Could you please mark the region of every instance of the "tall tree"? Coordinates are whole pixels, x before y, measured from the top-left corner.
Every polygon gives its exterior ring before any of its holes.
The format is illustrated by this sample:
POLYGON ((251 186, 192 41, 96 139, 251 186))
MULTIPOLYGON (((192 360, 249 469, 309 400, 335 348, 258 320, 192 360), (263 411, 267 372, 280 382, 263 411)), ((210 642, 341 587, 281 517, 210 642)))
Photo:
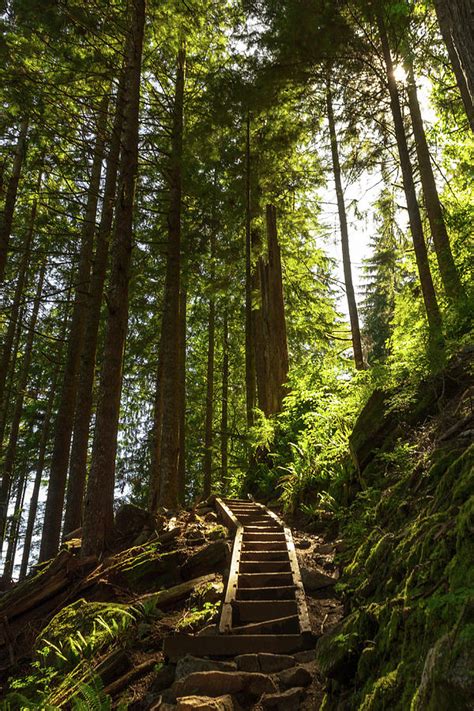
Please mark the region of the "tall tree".
POLYGON ((252 236, 251 231, 252 209, 251 180, 251 123, 250 112, 247 112, 246 123, 245 164, 245 355, 246 369, 245 373, 246 385, 246 402, 247 424, 252 427, 254 419, 253 413, 256 402, 256 389, 255 356, 253 335, 254 333, 252 299, 252 236))
POLYGON ((26 151, 26 144, 29 122, 26 117, 21 123, 16 147, 12 170, 8 183, 5 199, 4 208, 0 218, 0 283, 4 281, 6 267, 9 243, 13 224, 13 220, 17 199, 19 182, 26 151))
POLYGON ((84 508, 82 555, 100 554, 108 544, 113 527, 113 509, 115 474, 115 466, 122 380, 123 356, 127 332, 130 272, 132 251, 133 213, 137 173, 141 67, 145 22, 145 0, 134 0, 130 5, 130 38, 125 75, 125 89, 123 137, 113 241, 110 287, 104 349, 91 463, 84 508))
POLYGON ((338 145, 335 120, 334 116, 332 91, 330 71, 328 71, 326 97, 332 159, 338 209, 343 263, 344 281, 350 321, 353 350, 355 365, 358 370, 364 369, 364 363, 361 340, 359 320, 354 288, 353 284, 347 220, 343 188, 342 184, 338 145))

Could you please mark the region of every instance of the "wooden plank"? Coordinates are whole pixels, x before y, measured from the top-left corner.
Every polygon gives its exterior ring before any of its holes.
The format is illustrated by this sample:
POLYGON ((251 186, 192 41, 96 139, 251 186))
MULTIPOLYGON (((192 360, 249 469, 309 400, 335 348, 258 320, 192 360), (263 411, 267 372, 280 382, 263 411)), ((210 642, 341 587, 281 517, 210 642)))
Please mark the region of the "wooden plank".
POLYGON ((219 633, 228 635, 231 630, 232 626, 232 603, 236 598, 240 560, 242 545, 243 527, 226 504, 220 499, 216 499, 216 503, 219 513, 225 519, 229 520, 234 527, 235 531, 231 562, 224 601, 222 608, 219 624, 219 633))
POLYGON ((289 559, 285 561, 263 560, 252 561, 242 560, 241 558, 239 573, 255 573, 278 572, 291 572, 291 567, 289 559))
POLYGON ((238 576, 238 588, 261 587, 271 587, 292 585, 293 579, 291 572, 287 573, 276 572, 276 573, 269 572, 267 573, 243 573, 238 576))
POLYGON ((298 634, 284 635, 234 635, 230 634, 223 636, 207 636, 176 635, 165 638, 163 650, 164 656, 174 663, 187 654, 202 656, 219 657, 230 657, 249 652, 284 653, 290 653, 310 648, 314 645, 313 639, 307 639, 298 634))
POLYGON ((237 623, 248 622, 253 622, 271 619, 276 616, 281 617, 296 615, 298 610, 296 600, 262 600, 254 601, 236 600, 233 604, 234 619, 237 623))
POLYGON ((232 633, 240 635, 269 634, 281 635, 284 634, 297 634, 299 631, 299 620, 297 614, 281 618, 269 619, 248 624, 241 626, 234 626, 232 633))
POLYGON ((298 606, 298 611, 300 630, 302 634, 311 634, 311 626, 307 607, 305 591, 303 585, 292 534, 290 528, 285 528, 285 536, 291 564, 293 581, 296 588, 295 594, 298 606))
POLYGON ((288 585, 286 586, 250 588, 241 588, 237 590, 237 600, 262 600, 285 599, 295 599, 295 593, 296 589, 294 585, 288 585))

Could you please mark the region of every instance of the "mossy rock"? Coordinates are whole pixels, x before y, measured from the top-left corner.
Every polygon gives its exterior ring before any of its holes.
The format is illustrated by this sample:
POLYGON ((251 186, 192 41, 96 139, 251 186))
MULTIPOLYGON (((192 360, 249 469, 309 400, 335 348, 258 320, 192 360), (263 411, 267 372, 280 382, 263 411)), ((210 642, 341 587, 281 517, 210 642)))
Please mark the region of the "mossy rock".
POLYGON ((316 656, 322 673, 329 678, 334 679, 343 684, 349 683, 353 678, 357 670, 358 661, 364 645, 364 641, 371 638, 376 630, 377 625, 373 616, 364 610, 357 610, 346 618, 329 634, 319 639, 316 648, 316 656))
POLYGON ((126 605, 97 602, 89 602, 81 599, 62 609, 49 623, 42 631, 35 642, 34 648, 36 655, 41 657, 44 664, 61 668, 75 666, 80 659, 90 657, 103 646, 117 638, 129 625, 135 621, 135 617, 126 605))
POLYGON ((438 640, 429 651, 426 657, 422 678, 411 707, 412 711, 440 711, 440 709, 456 709, 456 711, 471 711, 474 706, 474 676, 472 670, 472 661, 474 657, 474 624, 470 623, 459 629, 455 629, 438 640))
POLYGON ((384 711, 397 708, 397 702, 399 699, 402 673, 400 671, 401 664, 396 668, 376 679, 364 696, 362 701, 358 708, 358 711, 384 711))
POLYGON ((228 536, 228 531, 224 526, 220 525, 215 525, 206 535, 209 541, 213 541, 221 539, 226 539, 228 536))
POLYGON ((169 587, 178 583, 180 579, 178 567, 184 560, 186 556, 185 551, 172 551, 168 553, 159 554, 153 546, 148 546, 140 556, 138 556, 120 571, 122 576, 130 588, 136 593, 158 590, 162 587, 169 587))

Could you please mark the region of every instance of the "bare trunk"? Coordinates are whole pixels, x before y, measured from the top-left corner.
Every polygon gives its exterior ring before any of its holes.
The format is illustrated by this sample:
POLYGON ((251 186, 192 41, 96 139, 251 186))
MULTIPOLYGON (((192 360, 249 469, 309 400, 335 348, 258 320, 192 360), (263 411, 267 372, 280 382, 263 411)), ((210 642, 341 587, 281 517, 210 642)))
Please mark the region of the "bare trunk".
POLYGON ((84 343, 86 314, 89 302, 90 278, 97 210, 104 145, 104 134, 106 122, 106 103, 102 102, 97 123, 97 131, 86 209, 81 234, 79 262, 77 273, 75 295, 71 325, 68 337, 68 346, 58 411, 56 419, 52 457, 40 555, 40 561, 44 561, 54 556, 59 547, 63 509, 77 391, 80 360, 84 343))
POLYGON ((222 387, 221 410, 221 471, 222 493, 227 494, 228 472, 228 406, 229 384, 229 340, 227 307, 224 312, 223 321, 222 349, 223 353, 222 370, 222 387))
POLYGON ((18 438, 23 410, 24 397, 28 381, 33 350, 35 331, 40 305, 46 266, 43 262, 38 280, 33 309, 28 325, 28 331, 23 358, 22 367, 17 386, 17 391, 10 430, 9 439, 4 461, 2 482, 0 490, 0 553, 2 548, 7 514, 10 489, 14 467, 18 438))
POLYGON ((435 9, 443 38, 446 44, 449 56, 471 128, 474 132, 474 14, 470 0, 434 0, 435 9))
POLYGON ((177 406, 179 395, 179 346, 181 255, 181 217, 183 114, 185 71, 185 52, 183 48, 178 53, 173 117, 172 140, 169 175, 170 199, 168 214, 168 247, 161 340, 162 364, 162 375, 161 380, 163 404, 160 452, 160 483, 159 504, 171 508, 176 508, 179 496, 178 471, 179 449, 179 432, 180 414, 177 406))
POLYGON ((382 17, 378 15, 377 20, 386 68, 387 80, 390 95, 391 107, 403 179, 404 190, 406 196, 410 227, 425 308, 428 320, 430 337, 430 347, 436 351, 442 346, 443 341, 441 316, 431 275, 428 256, 423 231, 419 207, 417 201, 412 169, 402 115, 398 90, 395 78, 392 58, 385 26, 382 17))
POLYGON ((204 458, 203 463, 203 495, 205 499, 211 494, 212 480, 212 464, 213 442, 213 419, 214 379, 215 328, 215 303, 214 298, 211 294, 209 305, 208 332, 207 376, 205 419, 204 458))
POLYGON ((327 77, 327 110, 329 126, 333 169, 337 200, 341 239, 344 278, 345 288, 348 306, 354 358, 356 369, 363 370, 365 366, 363 356, 357 306, 353 284, 347 220, 341 174, 338 146, 333 106, 329 71, 327 77))
POLYGON ((4 279, 10 238, 12 229, 13 219, 17 198, 19 182, 23 163, 26 151, 26 141, 28 129, 28 118, 21 123, 12 170, 7 189, 3 213, 0 222, 0 284, 4 279))
POLYGON ((121 131, 123 120, 123 78, 118 89, 114 124, 112 132, 110 148, 108 155, 101 218, 97 232, 95 252, 90 283, 89 301, 86 318, 84 344, 80 366, 76 408, 73 426, 73 432, 64 524, 64 534, 77 529, 81 525, 84 493, 86 478, 90 425, 92 413, 96 358, 102 302, 108 261, 110 240, 114 210, 120 149, 121 131))
POLYGON ((412 64, 410 62, 408 70, 408 81, 407 91, 420 173, 426 209, 441 277, 447 297, 455 303, 463 302, 466 296, 455 265, 434 177, 419 104, 412 64))
POLYGON ((187 301, 187 288, 182 280, 180 299, 180 331, 179 354, 180 359, 179 376, 179 391, 178 406, 180 418, 179 427, 179 450, 178 473, 178 489, 179 503, 183 505, 185 501, 186 483, 186 357, 187 301))
MULTIPOLYGON (((257 387, 259 408, 269 417, 281 411, 289 365, 288 356, 283 291, 281 259, 277 237, 276 210, 273 205, 266 205, 267 256, 260 255, 257 262, 256 287, 260 295, 260 304, 254 310, 257 387)), ((260 248, 258 236, 254 244, 257 252, 260 248)))
POLYGON ((40 488, 44 469, 47 447, 49 439, 51 422, 54 404, 59 378, 61 359, 61 349, 57 356, 57 364, 48 396, 47 404, 41 432, 38 450, 38 457, 35 472, 35 476, 29 506, 28 518, 23 546, 23 550, 19 576, 20 581, 26 576, 30 557, 31 548, 34 526, 36 521, 40 488))
POLYGON ((16 497, 14 510, 11 517, 10 528, 8 536, 8 546, 5 560, 5 564, 2 577, 5 582, 10 582, 12 579, 17 547, 18 547, 19 535, 23 509, 25 493, 27 484, 26 472, 24 469, 17 483, 16 497))
MULTIPOLYGON (((32 205, 22 258, 20 263, 13 301, 9 313, 9 320, 1 355, 0 366, 0 445, 3 440, 6 420, 6 416, 7 402, 5 396, 5 387, 11 361, 12 363, 12 350, 15 337, 15 333, 19 324, 19 313, 20 305, 23 299, 30 259, 35 227, 37 212, 37 202, 35 199, 32 205)), ((37 187, 39 191, 41 180, 41 170, 39 174, 37 187)))
POLYGON ((245 351, 246 373, 246 409, 248 426, 252 426, 254 419, 254 410, 256 403, 256 371, 254 341, 253 336, 254 332, 252 298, 252 262, 251 207, 251 157, 250 134, 250 114, 247 112, 246 131, 245 177, 246 201, 245 208, 246 212, 245 227, 245 351))
POLYGON ((133 214, 135 189, 138 166, 138 145, 141 65, 145 19, 145 0, 136 0, 132 3, 133 13, 131 31, 132 35, 126 70, 126 95, 124 117, 123 140, 112 252, 113 256, 103 359, 90 472, 85 500, 82 551, 82 556, 101 554, 109 542, 113 529, 113 510, 115 475, 115 464, 120 407, 123 360, 128 320, 129 286, 133 237, 133 214))

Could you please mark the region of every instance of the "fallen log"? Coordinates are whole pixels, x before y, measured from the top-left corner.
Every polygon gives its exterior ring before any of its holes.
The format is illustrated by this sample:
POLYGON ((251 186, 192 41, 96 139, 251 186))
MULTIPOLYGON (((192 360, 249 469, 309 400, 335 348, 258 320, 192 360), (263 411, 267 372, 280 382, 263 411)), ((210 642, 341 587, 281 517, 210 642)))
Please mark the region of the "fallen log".
POLYGON ((197 587, 206 583, 213 582, 216 578, 216 574, 210 574, 204 576, 198 577, 175 586, 155 593, 150 593, 137 599, 134 604, 152 601, 156 607, 162 609, 172 605, 184 599, 197 587))

